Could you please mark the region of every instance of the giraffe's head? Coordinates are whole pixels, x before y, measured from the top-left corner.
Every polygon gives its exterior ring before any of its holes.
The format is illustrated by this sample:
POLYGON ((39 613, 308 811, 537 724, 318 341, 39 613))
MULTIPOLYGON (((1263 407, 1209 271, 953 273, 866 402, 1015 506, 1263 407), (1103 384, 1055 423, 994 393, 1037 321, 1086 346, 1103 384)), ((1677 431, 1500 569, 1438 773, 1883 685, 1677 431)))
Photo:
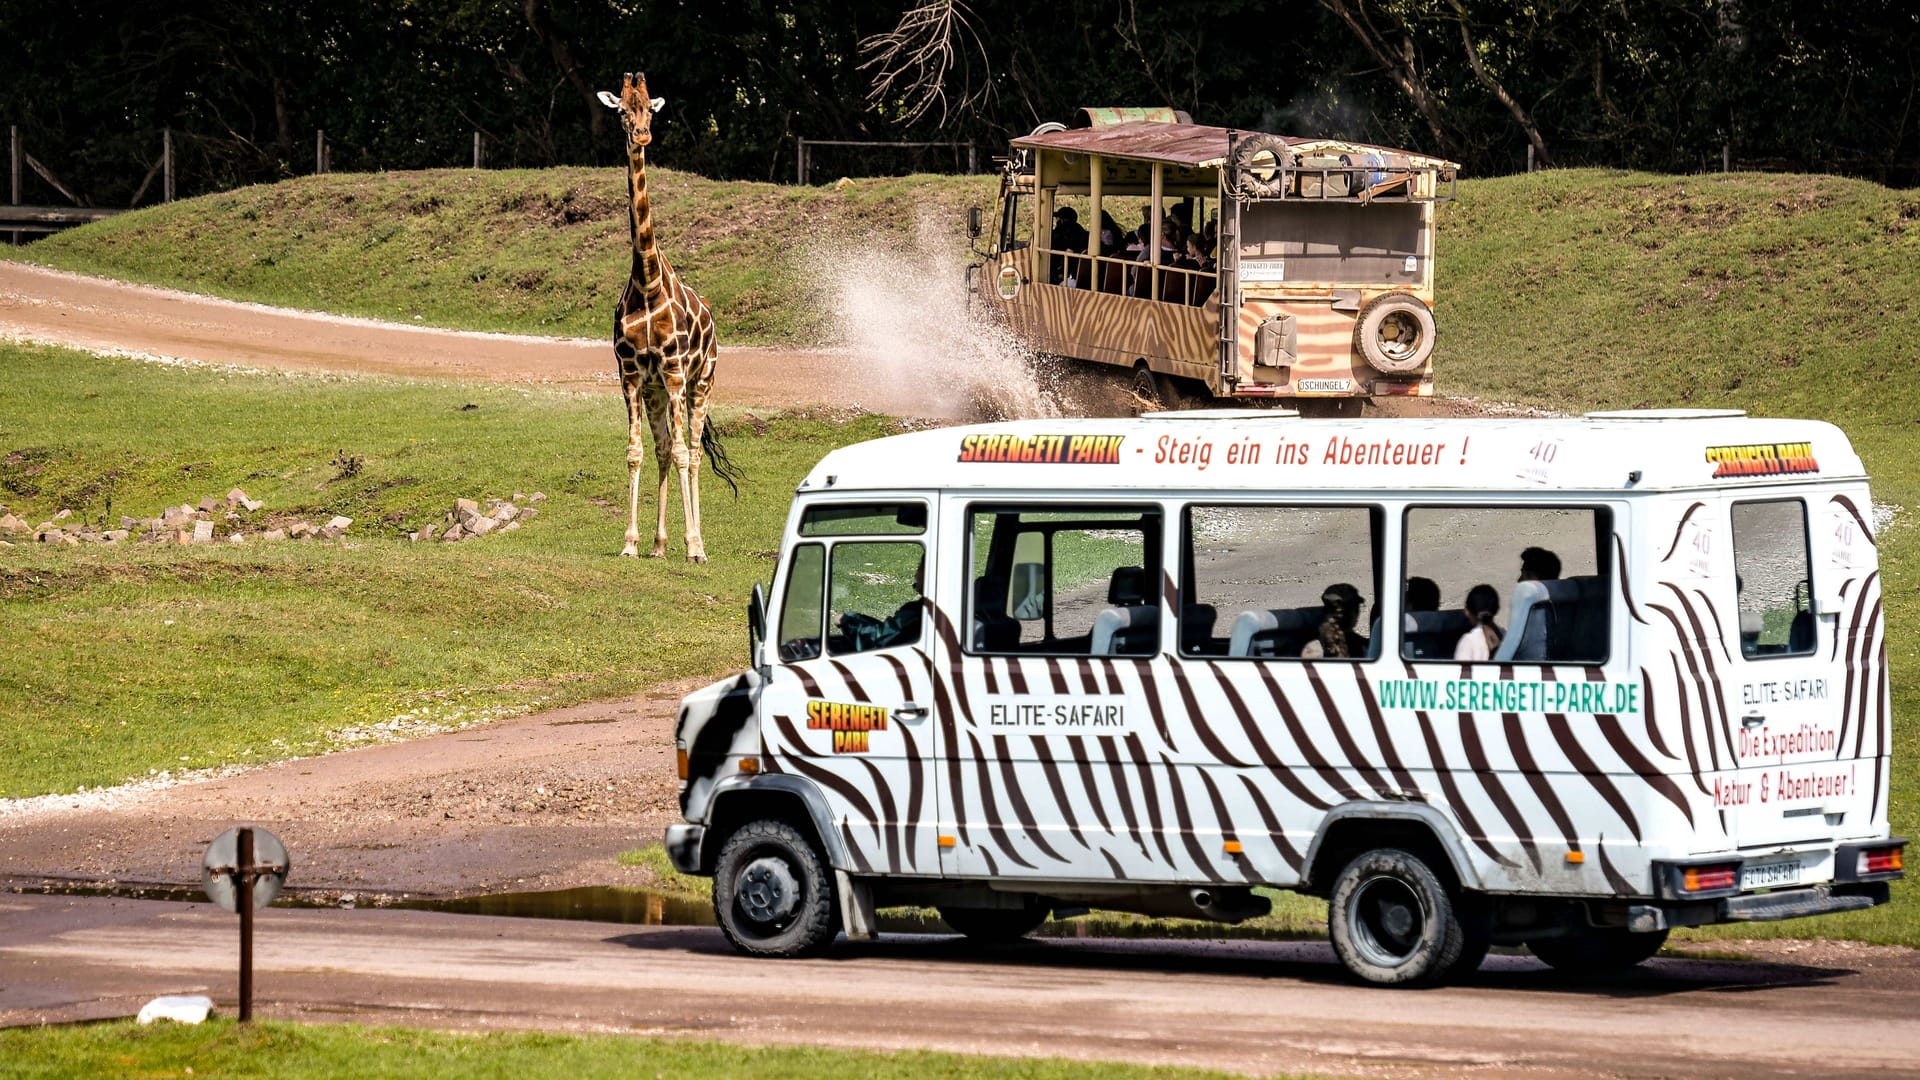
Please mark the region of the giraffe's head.
POLYGON ((666 103, 664 98, 649 98, 644 73, 628 73, 624 76, 622 93, 617 97, 610 92, 602 91, 597 96, 603 104, 618 111, 627 137, 629 151, 649 145, 651 141, 651 114, 659 111, 666 103))

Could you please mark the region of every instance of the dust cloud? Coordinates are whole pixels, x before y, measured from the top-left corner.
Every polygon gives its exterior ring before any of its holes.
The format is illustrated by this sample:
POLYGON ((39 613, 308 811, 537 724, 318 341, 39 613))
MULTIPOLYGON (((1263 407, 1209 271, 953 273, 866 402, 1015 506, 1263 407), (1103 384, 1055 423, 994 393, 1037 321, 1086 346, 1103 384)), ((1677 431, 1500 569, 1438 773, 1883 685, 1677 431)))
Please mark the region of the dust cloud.
POLYGON ((845 385, 850 402, 883 411, 956 419, 1022 419, 1062 416, 1055 367, 1026 348, 1008 329, 969 307, 964 281, 964 242, 928 215, 921 216, 911 237, 870 236, 823 241, 802 255, 801 268, 828 327, 831 347, 849 356, 845 385))

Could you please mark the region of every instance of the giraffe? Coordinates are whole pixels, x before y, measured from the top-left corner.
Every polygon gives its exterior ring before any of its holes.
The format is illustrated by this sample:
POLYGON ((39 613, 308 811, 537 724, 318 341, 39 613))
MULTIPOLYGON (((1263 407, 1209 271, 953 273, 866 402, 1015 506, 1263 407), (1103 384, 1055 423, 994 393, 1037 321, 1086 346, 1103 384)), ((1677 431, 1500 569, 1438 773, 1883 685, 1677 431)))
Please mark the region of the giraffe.
POLYGON ((652 431, 659 476, 657 525, 651 557, 662 557, 666 550, 669 464, 678 472, 683 509, 687 558, 696 563, 706 561, 700 522, 699 484, 700 454, 704 449, 716 475, 737 493, 736 474, 705 417, 716 368, 716 336, 710 304, 676 275, 656 243, 645 175, 645 149, 651 142, 651 116, 665 105, 664 98, 649 98, 643 73, 627 73, 619 97, 602 90, 598 100, 619 113, 626 136, 633 258, 630 275, 615 311, 613 344, 628 417, 629 516, 622 556, 637 557, 643 414, 652 431))

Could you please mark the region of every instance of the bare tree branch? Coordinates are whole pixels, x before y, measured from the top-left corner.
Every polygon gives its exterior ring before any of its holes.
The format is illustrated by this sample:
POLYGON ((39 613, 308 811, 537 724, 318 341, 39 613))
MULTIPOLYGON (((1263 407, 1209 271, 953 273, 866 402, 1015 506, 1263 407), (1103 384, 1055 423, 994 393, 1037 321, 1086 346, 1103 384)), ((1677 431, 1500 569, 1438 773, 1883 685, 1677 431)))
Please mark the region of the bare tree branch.
MULTIPOLYGON (((1475 74, 1486 88, 1508 109, 1532 145, 1539 164, 1544 167, 1550 165, 1550 159, 1539 129, 1527 111, 1514 100, 1498 79, 1491 74, 1482 62, 1468 26, 1465 8, 1459 0, 1447 0, 1456 14, 1466 57, 1475 74)), ((1599 85, 1596 67, 1596 90, 1599 85)))
POLYGON ((1429 91, 1416 65, 1411 37, 1403 31, 1397 49, 1373 25, 1363 0, 1358 0, 1359 12, 1346 0, 1319 0, 1321 6, 1344 22, 1378 64, 1387 71, 1422 115, 1439 146, 1439 150, 1451 157, 1460 157, 1458 145, 1443 121, 1441 106, 1429 91), (1389 55, 1390 48, 1399 55, 1389 55))
POLYGON ((859 70, 874 69, 874 82, 866 98, 872 108, 879 109, 896 100, 904 109, 896 119, 906 125, 934 113, 944 122, 952 113, 969 110, 987 101, 993 93, 991 63, 971 21, 974 15, 963 0, 921 0, 905 10, 893 31, 864 38, 859 47, 866 58, 859 70), (971 58, 977 55, 983 76, 976 85, 966 73, 971 71, 971 58), (950 87, 958 67, 962 74, 956 87, 950 87))

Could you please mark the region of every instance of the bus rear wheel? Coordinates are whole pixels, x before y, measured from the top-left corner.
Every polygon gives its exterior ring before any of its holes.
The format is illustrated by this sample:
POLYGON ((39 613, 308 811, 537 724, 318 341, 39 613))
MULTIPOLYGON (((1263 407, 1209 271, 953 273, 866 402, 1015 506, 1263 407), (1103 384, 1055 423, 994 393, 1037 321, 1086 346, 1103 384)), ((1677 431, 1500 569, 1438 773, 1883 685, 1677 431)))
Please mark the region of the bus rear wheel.
POLYGON ((1134 370, 1131 392, 1134 400, 1132 411, 1134 415, 1167 409, 1169 400, 1163 380, 1144 362, 1140 362, 1134 370))
POLYGON ((1477 966, 1479 945, 1463 922, 1453 891, 1420 856, 1401 849, 1383 848, 1364 852, 1348 863, 1335 880, 1330 900, 1329 929, 1335 952, 1347 969, 1362 980, 1378 985, 1408 987, 1434 985, 1461 969, 1463 958, 1477 966))

